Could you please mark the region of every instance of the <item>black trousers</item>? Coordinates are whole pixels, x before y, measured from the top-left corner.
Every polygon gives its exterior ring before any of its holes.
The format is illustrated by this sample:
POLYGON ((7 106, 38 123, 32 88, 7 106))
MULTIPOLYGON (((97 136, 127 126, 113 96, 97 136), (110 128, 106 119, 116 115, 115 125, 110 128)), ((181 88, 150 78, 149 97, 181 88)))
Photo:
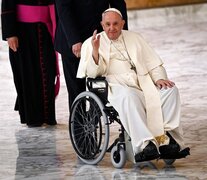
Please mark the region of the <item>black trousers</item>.
POLYGON ((70 57, 66 55, 61 55, 62 58, 63 68, 66 84, 68 92, 69 102, 69 110, 71 109, 72 105, 73 102, 77 95, 86 90, 85 78, 81 79, 80 78, 76 78, 77 70, 79 65, 80 59, 75 57, 70 57))

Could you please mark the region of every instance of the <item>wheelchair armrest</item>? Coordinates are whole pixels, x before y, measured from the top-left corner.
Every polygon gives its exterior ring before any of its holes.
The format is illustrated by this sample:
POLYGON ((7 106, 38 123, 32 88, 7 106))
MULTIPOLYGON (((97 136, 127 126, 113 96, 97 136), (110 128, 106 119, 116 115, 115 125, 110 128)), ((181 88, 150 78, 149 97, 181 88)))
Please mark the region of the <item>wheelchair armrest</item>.
POLYGON ((86 84, 89 91, 93 90, 94 89, 106 89, 108 92, 108 82, 107 82, 105 77, 98 77, 94 78, 87 78, 87 80, 86 84))
POLYGON ((88 90, 95 93, 97 95, 103 100, 105 101, 103 102, 107 102, 108 90, 108 82, 107 82, 105 77, 98 77, 94 78, 87 78, 86 83, 88 90))

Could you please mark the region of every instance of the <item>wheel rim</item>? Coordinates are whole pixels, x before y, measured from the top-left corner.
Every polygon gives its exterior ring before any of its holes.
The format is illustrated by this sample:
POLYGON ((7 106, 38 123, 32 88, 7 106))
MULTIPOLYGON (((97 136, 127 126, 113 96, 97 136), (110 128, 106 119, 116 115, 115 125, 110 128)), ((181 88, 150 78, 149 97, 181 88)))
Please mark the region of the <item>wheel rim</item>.
POLYGON ((121 162, 120 161, 120 157, 121 159, 119 152, 117 151, 115 151, 113 157, 114 161, 117 163, 121 162))
POLYGON ((76 152, 81 159, 88 164, 95 164, 99 162, 103 157, 106 151, 108 146, 109 136, 109 131, 107 118, 103 110, 104 106, 100 100, 95 94, 89 92, 85 92, 77 98, 74 103, 71 113, 70 120, 70 124, 69 122, 71 140, 74 148, 76 152))

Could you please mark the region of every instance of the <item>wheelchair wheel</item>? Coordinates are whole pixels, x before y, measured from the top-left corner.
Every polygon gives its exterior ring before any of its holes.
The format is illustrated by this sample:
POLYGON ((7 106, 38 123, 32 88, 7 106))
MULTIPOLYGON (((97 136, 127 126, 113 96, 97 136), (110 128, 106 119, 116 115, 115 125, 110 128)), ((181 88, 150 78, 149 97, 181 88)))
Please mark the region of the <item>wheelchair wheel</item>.
POLYGON ((92 165, 96 164, 101 161, 105 154, 107 150, 109 141, 109 128, 108 119, 106 115, 103 110, 104 110, 104 106, 99 97, 95 94, 91 92, 85 91, 78 95, 73 103, 69 121, 69 131, 72 144, 74 149, 80 158, 84 163, 92 165))
POLYGON ((114 167, 119 169, 124 167, 124 166, 126 162, 126 152, 122 146, 119 147, 119 149, 117 145, 113 147, 111 151, 111 161, 114 167))
POLYGON ((172 165, 175 161, 177 159, 163 159, 163 161, 164 161, 166 165, 172 165))

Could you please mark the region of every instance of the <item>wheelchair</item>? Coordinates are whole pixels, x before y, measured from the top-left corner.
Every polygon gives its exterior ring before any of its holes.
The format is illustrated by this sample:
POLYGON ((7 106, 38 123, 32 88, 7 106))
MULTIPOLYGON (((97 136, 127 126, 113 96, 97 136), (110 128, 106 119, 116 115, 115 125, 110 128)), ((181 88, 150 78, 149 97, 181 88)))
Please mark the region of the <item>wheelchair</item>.
MULTIPOLYGON (((126 133, 121 123, 117 112, 109 103, 107 99, 108 91, 108 84, 104 77, 99 77, 94 79, 92 78, 87 78, 86 85, 88 90, 81 93, 77 96, 73 103, 70 114, 69 123, 69 132, 72 145, 79 159, 86 164, 90 165, 94 165, 99 163, 103 158, 106 152, 111 152, 111 162, 115 168, 122 168, 125 164, 127 159, 132 160, 135 164, 130 141, 130 137, 126 133), (110 129, 109 126, 116 121, 120 126, 119 132, 119 137, 109 146, 110 129)), ((168 166, 174 163, 175 159, 164 159, 164 161, 168 166)))

